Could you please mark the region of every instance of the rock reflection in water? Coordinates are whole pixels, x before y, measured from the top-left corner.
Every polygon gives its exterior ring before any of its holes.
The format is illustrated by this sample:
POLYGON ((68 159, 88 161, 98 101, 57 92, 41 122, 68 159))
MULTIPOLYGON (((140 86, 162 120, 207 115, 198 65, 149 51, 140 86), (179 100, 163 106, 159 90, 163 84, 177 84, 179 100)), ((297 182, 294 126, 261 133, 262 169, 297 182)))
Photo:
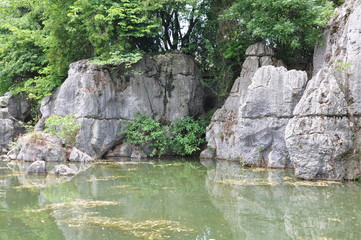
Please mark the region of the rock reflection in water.
POLYGON ((360 193, 359 195, 360 183, 314 182, 308 182, 299 180, 293 177, 293 171, 258 169, 244 169, 239 163, 226 161, 208 161, 201 161, 208 169, 205 183, 209 193, 213 199, 213 204, 223 212, 224 217, 232 228, 234 239, 361 239, 361 224, 360 193))

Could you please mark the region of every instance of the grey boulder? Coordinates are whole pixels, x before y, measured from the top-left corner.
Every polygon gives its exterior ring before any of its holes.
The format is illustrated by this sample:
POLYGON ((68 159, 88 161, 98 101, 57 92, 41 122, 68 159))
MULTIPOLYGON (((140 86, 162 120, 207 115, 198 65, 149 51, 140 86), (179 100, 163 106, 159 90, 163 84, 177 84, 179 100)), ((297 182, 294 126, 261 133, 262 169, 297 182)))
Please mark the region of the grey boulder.
POLYGON ((7 155, 11 160, 34 161, 40 160, 45 161, 66 161, 66 152, 63 147, 61 139, 56 136, 40 132, 36 132, 31 134, 25 135, 20 138, 12 149, 7 155))

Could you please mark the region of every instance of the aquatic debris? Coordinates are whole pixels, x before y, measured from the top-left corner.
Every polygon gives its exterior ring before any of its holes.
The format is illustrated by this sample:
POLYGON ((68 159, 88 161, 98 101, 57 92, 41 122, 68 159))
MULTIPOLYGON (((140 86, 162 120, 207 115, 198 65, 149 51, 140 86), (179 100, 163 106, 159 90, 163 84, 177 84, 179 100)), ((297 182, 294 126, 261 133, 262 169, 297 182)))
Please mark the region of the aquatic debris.
POLYGON ((8 167, 0 167, 0 170, 12 170, 8 167))
POLYGON ((157 163, 159 164, 155 164, 152 166, 163 167, 168 167, 179 166, 183 166, 188 164, 190 163, 185 162, 183 163, 173 163, 165 164, 161 164, 157 163))
POLYGON ((115 162, 115 164, 120 165, 146 165, 144 164, 152 165, 155 163, 153 162, 149 162, 142 161, 138 162, 115 162))
POLYGON ((162 187, 163 190, 174 190, 178 188, 175 187, 162 187))
POLYGON ((296 179, 295 178, 288 176, 287 176, 282 179, 286 181, 292 180, 296 179))
POLYGON ((271 182, 263 179, 258 179, 242 180, 229 179, 225 180, 216 181, 214 182, 219 183, 228 185, 232 185, 249 186, 275 186, 279 184, 280 183, 275 182, 271 182))
POLYGON ((1 175, 0 174, 0 178, 1 178, 16 177, 21 175, 21 173, 9 173, 11 174, 1 175))
POLYGON ((328 218, 329 221, 337 222, 341 223, 342 221, 340 219, 334 218, 328 218))
POLYGON ((126 188, 131 188, 131 186, 129 185, 120 185, 116 186, 112 186, 111 188, 121 189, 126 188))
POLYGON ((195 230, 191 228, 186 228, 182 227, 180 223, 175 221, 165 220, 148 220, 143 222, 139 222, 133 223, 127 220, 119 218, 99 217, 91 217, 87 217, 73 218, 65 220, 62 220, 58 223, 62 224, 66 224, 70 227, 83 227, 83 225, 91 225, 99 227, 120 229, 126 233, 134 236, 141 239, 151 240, 155 239, 160 240, 165 239, 171 237, 167 234, 173 233, 188 232, 194 232, 195 230))
POLYGON ((214 182, 229 185, 250 186, 272 186, 283 185, 300 186, 321 187, 327 187, 334 184, 340 184, 340 182, 332 181, 301 181, 303 180, 298 181, 294 181, 294 179, 289 177, 285 177, 286 178, 283 178, 284 182, 273 182, 267 179, 264 179, 260 178, 243 180, 229 179, 216 181, 214 182))
POLYGON ((98 201, 86 200, 76 199, 76 200, 69 202, 59 203, 55 203, 47 205, 44 208, 31 210, 27 210, 27 211, 32 212, 39 212, 53 209, 64 208, 92 208, 104 206, 113 206, 122 204, 121 202, 113 201, 98 201))
POLYGON ((106 181, 113 180, 117 179, 130 178, 130 176, 107 176, 109 177, 97 178, 91 178, 86 180, 87 182, 100 181, 106 181))
POLYGON ((47 185, 43 184, 24 184, 26 185, 22 185, 18 186, 12 188, 17 189, 26 189, 31 190, 42 189, 47 187, 47 185))
POLYGON ((294 182, 284 182, 284 184, 295 186, 308 186, 323 187, 327 187, 334 184, 339 184, 342 182, 330 181, 296 181, 294 182))
POLYGON ((84 212, 83 209, 71 208, 73 209, 62 209, 54 210, 49 214, 53 217, 59 217, 66 218, 70 216, 73 217, 76 215, 78 215, 86 218, 87 217, 94 216, 99 214, 99 212, 84 212))

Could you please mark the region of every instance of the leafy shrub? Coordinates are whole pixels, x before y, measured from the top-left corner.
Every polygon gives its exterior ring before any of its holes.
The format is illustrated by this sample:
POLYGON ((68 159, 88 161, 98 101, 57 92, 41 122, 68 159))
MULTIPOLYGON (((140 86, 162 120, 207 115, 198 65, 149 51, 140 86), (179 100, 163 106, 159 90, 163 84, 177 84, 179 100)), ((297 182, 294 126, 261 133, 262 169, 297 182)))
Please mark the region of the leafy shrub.
POLYGON ((206 121, 202 120, 197 121, 188 116, 186 119, 173 121, 171 124, 171 145, 170 145, 172 152, 173 152, 179 155, 189 155, 198 150, 200 150, 199 146, 205 143, 204 135, 206 130, 206 121))
POLYGON ((206 122, 202 120, 198 121, 194 120, 190 117, 183 120, 178 120, 174 121, 169 125, 163 125, 158 121, 153 119, 148 115, 138 113, 136 117, 131 121, 127 121, 127 129, 120 133, 125 135, 125 142, 140 146, 149 146, 153 148, 153 150, 150 156, 162 156, 168 149, 178 155, 189 155, 200 149, 199 146, 205 142, 204 136, 206 127, 206 122))
POLYGON ((125 135, 125 141, 131 144, 138 145, 142 146, 147 145, 151 146, 153 149, 150 156, 154 156, 156 155, 160 156, 165 153, 167 146, 168 139, 166 133, 167 129, 162 126, 157 120, 152 119, 149 115, 143 114, 138 113, 132 121, 128 121, 126 130, 120 133, 125 135))
POLYGON ((63 117, 55 115, 51 115, 45 122, 46 129, 43 131, 60 137, 64 144, 71 146, 75 145, 77 133, 81 126, 77 124, 76 118, 74 115, 70 115, 63 117))

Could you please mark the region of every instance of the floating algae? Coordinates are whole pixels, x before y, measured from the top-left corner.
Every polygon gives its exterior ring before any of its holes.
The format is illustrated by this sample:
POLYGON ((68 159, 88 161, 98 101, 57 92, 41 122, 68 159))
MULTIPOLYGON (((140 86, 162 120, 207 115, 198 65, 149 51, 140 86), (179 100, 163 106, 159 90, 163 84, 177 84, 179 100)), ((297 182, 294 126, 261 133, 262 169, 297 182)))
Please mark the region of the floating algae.
POLYGON ((327 187, 334 184, 341 184, 340 182, 330 181, 302 181, 288 182, 288 181, 283 184, 285 184, 295 186, 308 186, 323 187, 327 187))
POLYGON ((111 188, 118 189, 127 189, 136 190, 140 188, 138 187, 133 187, 130 185, 120 185, 116 186, 112 186, 111 188))
POLYGON ((122 202, 112 201, 100 201, 82 200, 78 199, 70 202, 60 203, 56 203, 47 205, 43 208, 34 210, 29 210, 27 211, 34 212, 39 212, 48 210, 52 209, 71 208, 92 208, 104 206, 111 206, 120 205, 121 203, 122 202))
POLYGON ((107 176, 109 177, 97 178, 93 178, 86 180, 87 182, 100 181, 106 181, 119 179, 130 178, 130 176, 107 176))
POLYGON ((42 189, 48 187, 47 185, 43 184, 24 184, 26 185, 22 185, 18 186, 12 188, 17 189, 27 189, 31 191, 37 190, 38 189, 42 189))
POLYGON ((300 186, 321 187, 327 187, 334 184, 340 184, 340 182, 332 181, 304 181, 300 180, 298 181, 294 181, 293 178, 285 177, 283 182, 279 182, 271 181, 267 179, 242 179, 244 180, 229 179, 216 181, 214 182, 229 185, 250 186, 276 186, 281 185, 300 186))
POLYGON ((21 176, 21 173, 17 173, 16 172, 12 173, 4 175, 0 175, 0 178, 4 178, 13 177, 21 176))
POLYGON ((163 167, 167 167, 182 166, 190 164, 186 162, 182 162, 184 163, 176 163, 162 164, 155 164, 152 166, 163 167))
POLYGON ((142 161, 138 162, 115 162, 116 165, 144 165, 149 164, 147 165, 152 165, 155 163, 153 162, 149 162, 142 161))
POLYGON ((229 179, 225 180, 216 181, 214 182, 219 183, 228 185, 232 185, 249 186, 275 186, 279 184, 280 183, 275 182, 271 182, 266 180, 258 179, 242 180, 229 179))
POLYGON ((166 220, 149 220, 142 222, 133 223, 127 220, 119 218, 97 217, 93 217, 88 217, 73 218, 69 219, 60 221, 61 224, 66 224, 70 227, 75 227, 73 228, 82 227, 85 225, 106 228, 112 228, 119 229, 130 235, 134 236, 141 239, 151 240, 155 239, 160 240, 165 239, 170 237, 169 234, 173 233, 188 232, 192 232, 195 230, 191 228, 185 228, 181 226, 179 222, 172 221, 166 220))

